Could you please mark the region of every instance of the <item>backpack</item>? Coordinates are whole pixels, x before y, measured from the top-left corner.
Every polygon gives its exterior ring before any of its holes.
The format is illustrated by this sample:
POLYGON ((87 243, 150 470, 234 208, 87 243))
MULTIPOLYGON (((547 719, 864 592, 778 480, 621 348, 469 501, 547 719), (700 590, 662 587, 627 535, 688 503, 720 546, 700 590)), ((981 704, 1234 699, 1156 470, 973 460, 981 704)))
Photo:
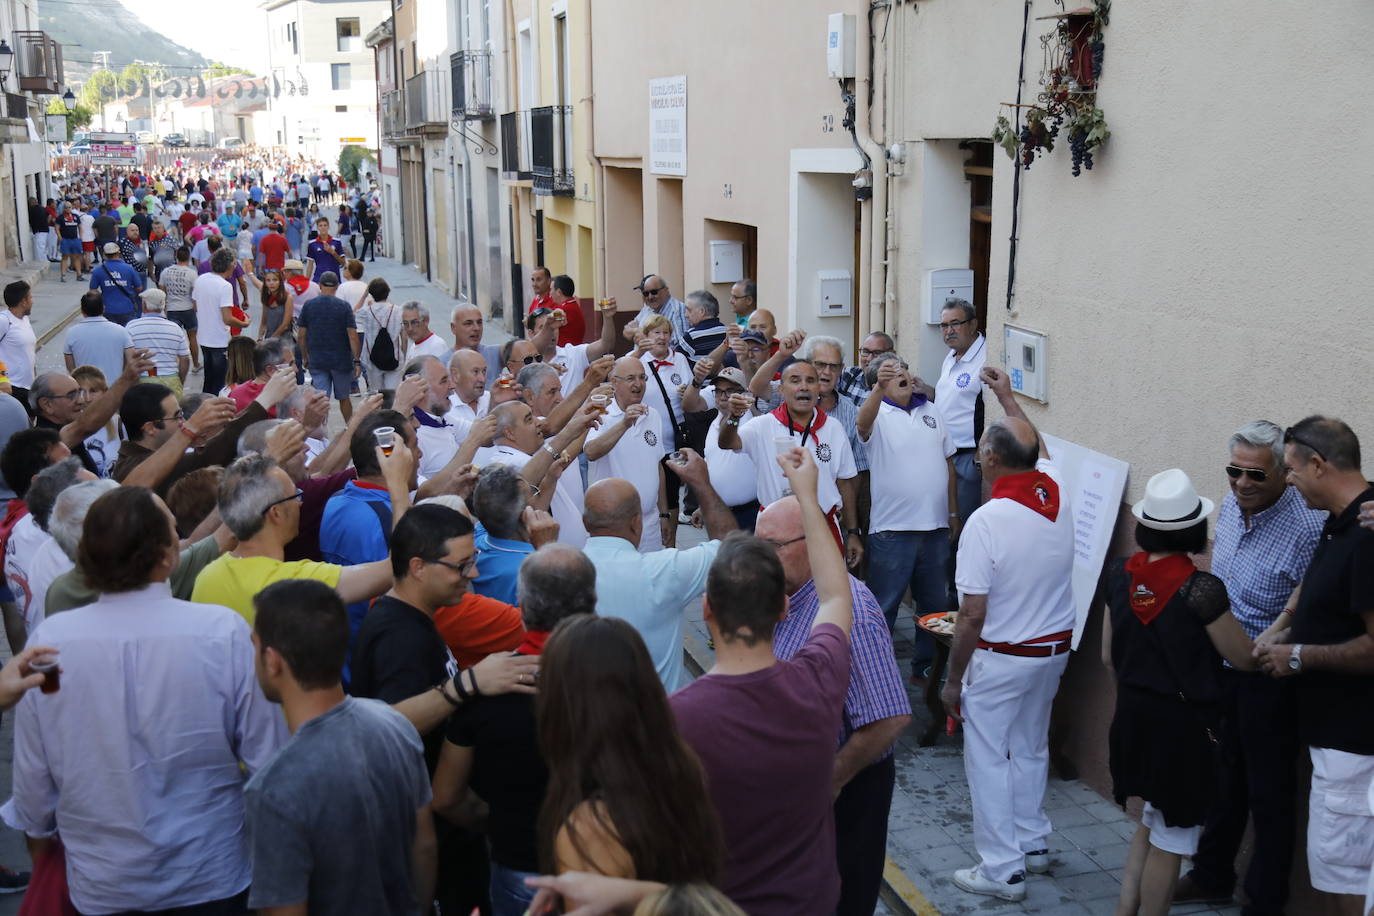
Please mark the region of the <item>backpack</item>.
MULTIPOLYGON (((398 368, 399 364, 396 354, 394 344, 385 322, 378 321, 379 329, 369 351, 369 360, 377 368, 383 371, 392 371, 398 368)), ((375 310, 372 315, 376 320, 375 310)), ((388 312, 388 319, 392 313, 388 312)))

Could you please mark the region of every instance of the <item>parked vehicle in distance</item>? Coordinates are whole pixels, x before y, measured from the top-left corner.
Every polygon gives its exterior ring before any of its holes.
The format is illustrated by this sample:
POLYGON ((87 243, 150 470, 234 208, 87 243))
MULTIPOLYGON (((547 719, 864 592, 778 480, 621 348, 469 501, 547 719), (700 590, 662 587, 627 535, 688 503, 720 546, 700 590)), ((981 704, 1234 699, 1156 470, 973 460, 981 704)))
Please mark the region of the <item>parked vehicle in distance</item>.
POLYGON ((162 139, 162 145, 169 147, 184 147, 189 145, 187 138, 183 134, 177 133, 171 133, 166 135, 162 139))
POLYGON ((155 142, 155 136, 153 131, 136 131, 135 136, 136 142, 140 144, 151 144, 155 142))
POLYGON ((70 145, 67 150, 67 155, 86 155, 90 153, 90 145, 89 141, 84 139, 70 145))
POLYGON ((221 149, 231 149, 241 147, 245 145, 243 139, 236 137, 228 137, 221 140, 218 145, 221 149))

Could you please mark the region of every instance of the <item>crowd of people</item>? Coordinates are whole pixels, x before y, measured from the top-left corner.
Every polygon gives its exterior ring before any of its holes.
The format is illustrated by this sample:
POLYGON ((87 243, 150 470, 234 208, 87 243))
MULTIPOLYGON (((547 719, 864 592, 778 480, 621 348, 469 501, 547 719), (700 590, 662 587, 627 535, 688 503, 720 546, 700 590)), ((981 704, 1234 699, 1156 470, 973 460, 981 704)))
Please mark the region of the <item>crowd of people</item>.
MULTIPOLYGON (((10 492, 4 519, 4 625, 15 658, 0 674, 0 706, 17 706, 12 794, 0 818, 29 837, 35 868, 61 874, 78 913, 287 913, 544 912, 557 903, 584 912, 873 914, 883 876, 897 741, 912 720, 908 689, 929 679, 937 640, 918 626, 909 671, 900 670, 892 636, 907 593, 917 616, 957 614, 942 701, 962 730, 978 863, 952 875, 959 888, 1016 902, 1053 863, 1046 795, 1049 715, 1078 625, 1072 591, 1073 523, 1063 476, 987 351, 972 304, 949 300, 939 326, 949 351, 932 386, 914 374, 885 332, 867 334, 851 367, 842 340, 778 327, 749 279, 733 285, 728 313, 706 289, 676 299, 661 275, 641 280, 642 307, 622 326, 614 298, 583 305, 572 278, 537 267, 522 337, 485 345, 482 309, 460 302, 447 315, 453 346, 434 333, 423 304, 392 304, 384 281, 342 250, 352 222, 289 225, 319 186, 249 171, 211 189, 185 176, 128 176, 130 219, 76 273, 96 267, 63 347, 68 372, 35 373, 28 284, 5 287, 0 342, 12 389, 0 398, 0 471, 10 492), (712 641, 714 667, 693 680, 683 664, 686 613, 700 606, 712 641), (151 205, 164 216, 185 189, 187 210, 145 231, 151 205), (141 244, 177 232, 170 262, 141 244)), ((1163 914, 1174 901, 1230 898, 1241 837, 1252 817, 1256 848, 1243 882, 1249 914, 1282 913, 1294 848, 1299 748, 1307 745, 1313 768, 1307 850, 1312 886, 1357 913, 1374 858, 1373 751, 1360 728, 1370 681, 1374 504, 1353 431, 1339 420, 1312 416, 1286 429, 1257 420, 1232 435, 1209 572, 1197 570, 1215 505, 1177 468, 1152 475, 1133 511, 1138 552, 1104 571, 1102 656, 1119 683, 1109 754, 1116 798, 1144 802, 1117 912, 1163 914)), ((76 177, 70 213, 91 208, 76 177)))

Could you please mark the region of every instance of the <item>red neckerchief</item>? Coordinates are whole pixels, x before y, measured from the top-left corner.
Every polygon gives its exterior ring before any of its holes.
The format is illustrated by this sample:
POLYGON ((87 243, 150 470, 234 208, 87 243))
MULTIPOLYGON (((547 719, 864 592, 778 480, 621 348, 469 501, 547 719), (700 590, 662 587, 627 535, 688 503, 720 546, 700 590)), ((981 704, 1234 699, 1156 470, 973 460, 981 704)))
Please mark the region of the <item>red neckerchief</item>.
POLYGON ((383 491, 383 492, 387 491, 387 487, 370 483, 355 479, 353 483, 357 488, 361 489, 383 491))
POLYGON ((653 359, 652 361, 654 370, 664 367, 673 367, 676 363, 671 360, 663 360, 653 359))
POLYGON ((1004 498, 1012 500, 1025 506, 1053 522, 1057 519, 1060 507, 1060 492, 1058 484, 1051 477, 1039 470, 1025 472, 1003 476, 993 483, 991 490, 991 499, 1004 498))
POLYGON ((310 280, 302 275, 287 278, 286 282, 294 291, 297 296, 305 293, 309 286, 310 280))
MULTIPOLYGON (((827 419, 827 414, 818 407, 814 409, 813 419, 801 430, 802 434, 800 445, 805 447, 808 435, 814 435, 823 427, 827 419)), ((795 433, 797 430, 785 403, 772 411, 771 415, 780 423, 787 427, 789 434, 795 433)))
POLYGON ((1149 625, 1196 570, 1196 566, 1186 554, 1172 554, 1150 563, 1148 553, 1141 551, 1130 557, 1125 564, 1125 569, 1130 575, 1129 606, 1143 624, 1149 625))
POLYGON ((526 632, 521 643, 515 650, 517 654, 526 655, 541 655, 545 644, 551 631, 543 630, 531 630, 526 632))

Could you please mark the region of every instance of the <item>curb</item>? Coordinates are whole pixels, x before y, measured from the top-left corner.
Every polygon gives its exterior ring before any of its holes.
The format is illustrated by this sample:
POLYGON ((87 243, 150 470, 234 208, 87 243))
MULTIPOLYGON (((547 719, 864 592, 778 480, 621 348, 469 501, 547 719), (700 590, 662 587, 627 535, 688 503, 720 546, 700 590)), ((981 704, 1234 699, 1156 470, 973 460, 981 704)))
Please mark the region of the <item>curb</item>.
POLYGON ((81 311, 79 306, 63 318, 60 321, 37 338, 36 346, 36 350, 41 348, 65 329, 67 325, 80 316, 81 311))
MULTIPOLYGON (((879 895, 881 899, 896 916, 941 916, 941 911, 931 903, 910 877, 889 856, 885 861, 882 884, 879 895)), ((709 649, 690 631, 684 637, 684 659, 686 668, 696 677, 702 676, 712 663, 709 649)))

